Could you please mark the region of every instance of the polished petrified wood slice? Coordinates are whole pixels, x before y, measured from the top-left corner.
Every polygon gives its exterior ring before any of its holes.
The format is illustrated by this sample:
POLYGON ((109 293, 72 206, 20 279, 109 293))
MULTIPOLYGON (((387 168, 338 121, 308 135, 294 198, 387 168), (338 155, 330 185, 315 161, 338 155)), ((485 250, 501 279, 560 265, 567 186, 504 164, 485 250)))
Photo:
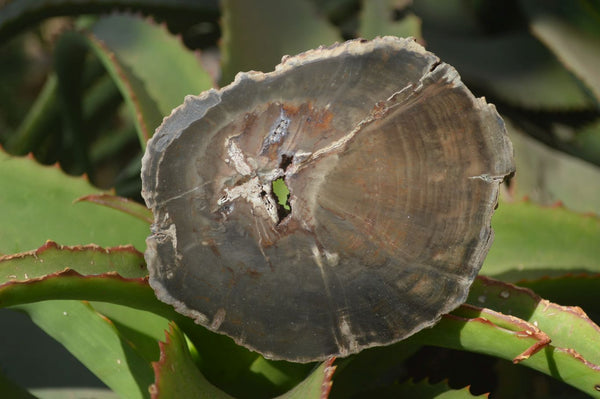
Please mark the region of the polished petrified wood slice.
POLYGON ((493 239, 490 224, 501 181, 513 171, 512 148, 494 106, 474 97, 463 84, 455 70, 411 40, 387 37, 369 41, 356 40, 286 58, 272 73, 240 73, 231 85, 190 97, 165 120, 148 145, 143 162, 143 195, 155 218, 146 254, 151 284, 159 298, 213 331, 227 334, 237 342, 272 358, 304 362, 355 353, 364 348, 396 342, 430 325, 463 302, 493 239), (273 182, 288 186, 289 199, 273 192, 273 182))

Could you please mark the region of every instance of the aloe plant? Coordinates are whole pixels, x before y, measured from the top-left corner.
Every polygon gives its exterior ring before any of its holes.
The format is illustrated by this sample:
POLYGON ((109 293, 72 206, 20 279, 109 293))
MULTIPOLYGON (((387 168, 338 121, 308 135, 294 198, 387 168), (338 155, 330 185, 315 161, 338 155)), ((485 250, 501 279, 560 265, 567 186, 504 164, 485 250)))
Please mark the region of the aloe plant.
MULTIPOLYGON (((0 306, 22 312, 69 351, 113 392, 122 398, 201 397, 471 397, 490 393, 492 397, 600 397, 600 300, 600 218, 600 72, 600 3, 591 0, 578 2, 519 0, 500 3, 492 1, 379 0, 201 1, 24 1, 7 2, 0 7, 0 144, 0 306), (478 95, 495 104, 505 120, 514 145, 517 174, 505 186, 492 224, 496 239, 465 305, 443 317, 438 324, 392 346, 368 349, 349 357, 313 365, 269 360, 197 325, 157 299, 148 283, 143 251, 152 216, 141 202, 139 173, 144 146, 163 119, 189 95, 229 83, 238 71, 271 70, 283 56, 354 37, 372 38, 378 35, 412 36, 457 69, 465 83, 478 95), (476 369, 468 365, 476 360, 485 365, 476 369)), ((50 397, 50 393, 21 387, 0 374, 0 397, 50 397)), ((0 365, 0 370, 10 370, 11 363, 0 365)))

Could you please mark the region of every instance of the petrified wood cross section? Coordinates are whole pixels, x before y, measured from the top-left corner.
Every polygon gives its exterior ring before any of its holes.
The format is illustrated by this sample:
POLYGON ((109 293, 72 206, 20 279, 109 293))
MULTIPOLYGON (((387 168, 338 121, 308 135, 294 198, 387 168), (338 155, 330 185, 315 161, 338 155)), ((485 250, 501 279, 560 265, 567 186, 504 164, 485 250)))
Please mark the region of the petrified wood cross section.
POLYGON ((490 223, 501 181, 513 171, 512 148, 494 106, 474 97, 461 81, 455 70, 411 40, 386 37, 368 41, 355 40, 285 58, 273 73, 241 72, 230 86, 189 97, 163 123, 149 143, 143 162, 143 196, 156 217, 146 252, 151 284, 159 298, 213 331, 222 333, 270 358, 306 362, 333 355, 344 356, 372 346, 394 343, 432 324, 464 301, 471 283, 481 266, 493 238, 490 223), (290 192, 286 203, 273 192, 273 182, 282 179, 290 192))

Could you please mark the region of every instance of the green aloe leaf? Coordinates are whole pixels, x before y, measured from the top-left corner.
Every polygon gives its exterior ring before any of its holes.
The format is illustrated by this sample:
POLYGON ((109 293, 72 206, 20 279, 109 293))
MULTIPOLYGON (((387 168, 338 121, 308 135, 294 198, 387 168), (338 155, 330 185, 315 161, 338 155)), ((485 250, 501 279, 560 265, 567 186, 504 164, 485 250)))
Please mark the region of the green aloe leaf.
POLYGON ((119 165, 124 164, 128 160, 123 160, 119 162, 115 162, 115 156, 123 154, 135 147, 138 142, 137 132, 133 120, 127 114, 126 106, 122 100, 121 94, 110 76, 107 73, 88 93, 88 97, 84 103, 84 117, 86 121, 86 126, 103 125, 103 119, 108 115, 116 115, 121 123, 117 126, 109 126, 90 144, 89 155, 91 162, 95 165, 102 165, 108 163, 119 165), (119 101, 117 105, 111 102, 112 98, 106 98, 112 96, 116 91, 119 101))
POLYGON ((558 305, 540 297, 528 289, 515 286, 511 284, 483 277, 478 277, 472 286, 467 303, 476 306, 489 308, 504 315, 513 316, 530 323, 550 338, 553 346, 575 351, 588 361, 597 365, 600 373, 600 328, 579 308, 558 305))
POLYGON ((482 36, 456 36, 434 31, 424 31, 423 35, 429 49, 435 53, 444 61, 454 66, 468 86, 496 101, 503 101, 510 105, 537 110, 558 111, 585 110, 595 108, 595 100, 582 86, 580 81, 567 71, 548 49, 529 34, 524 32, 508 33, 488 37, 482 36))
MULTIPOLYGON (((175 312, 172 307, 159 301, 148 284, 142 255, 130 247, 102 248, 92 245, 73 247, 61 247, 51 242, 41 248, 28 253, 5 256, 0 259, 0 307, 19 306, 26 304, 32 310, 38 303, 53 304, 60 308, 63 302, 52 301, 68 299, 93 301, 91 306, 110 319, 123 338, 134 344, 139 356, 148 361, 158 359, 157 342, 162 338, 168 320, 175 320, 195 344, 199 353, 200 371, 213 383, 226 388, 237 397, 243 396, 250 392, 263 396, 272 396, 284 392, 302 381, 311 365, 267 361, 257 354, 237 345, 229 338, 209 331, 197 325, 190 319, 175 312), (128 276, 123 277, 115 272, 128 276)), ((44 305, 45 309, 52 305, 44 305)))
POLYGON ((202 67, 196 54, 187 50, 179 39, 169 33, 164 26, 157 25, 148 20, 126 15, 114 15, 100 19, 91 27, 88 37, 91 46, 115 81, 127 103, 131 114, 135 116, 136 126, 143 146, 160 124, 164 116, 169 115, 171 110, 182 103, 186 95, 195 95, 214 86, 211 77, 202 67))
POLYGON ((133 10, 165 16, 184 17, 194 14, 200 15, 205 14, 215 14, 217 6, 214 0, 102 0, 94 0, 73 2, 72 0, 53 0, 41 2, 37 0, 4 1, 0 7, 0 42, 5 39, 47 18, 65 15, 75 15, 97 13, 107 13, 116 9, 133 10))
POLYGON ((600 328, 588 318, 580 308, 561 306, 541 298, 528 289, 515 286, 511 284, 478 276, 473 285, 467 302, 476 306, 483 306, 494 309, 494 313, 485 309, 471 310, 460 309, 454 314, 471 317, 475 316, 492 322, 497 326, 520 332, 521 337, 537 338, 539 341, 514 358, 512 362, 517 362, 543 372, 569 384, 595 397, 600 397, 594 384, 600 374, 600 351, 597 343, 600 342, 600 328))
POLYGON ((136 350, 141 357, 148 362, 158 361, 160 353, 158 342, 164 338, 164 333, 169 327, 169 319, 152 312, 145 311, 141 311, 133 307, 113 303, 92 301, 90 304, 96 311, 109 318, 122 337, 135 345, 136 350))
POLYGON ((0 257, 0 306, 4 307, 57 299, 79 299, 105 301, 92 304, 94 308, 110 318, 119 332, 131 342, 135 342, 138 351, 147 361, 158 360, 158 348, 157 343, 163 336, 163 332, 167 327, 167 319, 158 315, 162 314, 169 318, 176 315, 172 308, 158 301, 147 283, 145 262, 142 255, 132 247, 103 248, 93 245, 70 247, 60 246, 53 242, 48 242, 39 249, 25 253, 0 257))
POLYGON ((85 179, 66 176, 59 168, 38 165, 31 157, 12 157, 0 150, 0 187, 11 187, 2 191, 0 198, 0 208, 4 211, 0 212, 0 254, 17 253, 37 248, 47 240, 54 240, 66 245, 72 245, 93 243, 103 246, 114 246, 124 244, 132 244, 139 249, 145 249, 145 238, 149 233, 147 224, 120 212, 85 202, 73 203, 78 197, 100 191, 88 183, 85 179))
POLYGON ((582 272, 600 272, 600 247, 597 242, 600 235, 600 220, 597 216, 580 214, 561 207, 544 207, 528 201, 501 201, 492 219, 492 224, 495 234, 494 242, 485 261, 480 274, 508 281, 512 281, 582 272))
MULTIPOLYGON (((52 242, 48 243, 34 252, 0 257, 0 306, 4 307, 53 299, 95 299, 118 303, 126 303, 131 306, 149 309, 169 315, 173 310, 157 301, 147 284, 145 263, 142 254, 130 247, 103 248, 93 245, 70 247, 62 247, 52 242)), ((99 303, 94 304, 94 308, 109 316, 119 331, 131 342, 135 342, 139 352, 148 361, 158 359, 158 348, 156 344, 166 326, 167 320, 154 314, 120 306, 99 303)))
POLYGON ((170 316, 174 313, 171 307, 158 301, 147 282, 145 265, 142 255, 130 247, 104 248, 93 245, 73 247, 66 247, 50 242, 37 250, 26 253, 0 257, 0 306, 5 307, 56 299, 79 299, 111 302, 170 316))
POLYGON ((155 314, 135 309, 147 309, 170 316, 174 311, 156 299, 145 278, 146 270, 142 254, 130 247, 103 248, 93 245, 70 247, 59 246, 51 241, 37 250, 26 253, 0 257, 0 306, 23 310, 32 316, 33 321, 62 344, 85 365, 115 391, 126 397, 145 397, 144 389, 138 392, 132 389, 142 381, 151 361, 158 359, 158 338, 167 326, 167 320, 155 314), (108 353, 119 354, 122 350, 128 356, 120 358, 123 363, 133 361, 126 366, 131 372, 120 377, 110 374, 122 372, 117 370, 107 371, 105 362, 94 360, 96 345, 104 345, 108 353), (89 339, 98 339, 101 343, 92 345, 82 337, 90 326, 86 322, 96 323, 94 313, 102 310, 101 320, 110 324, 110 328, 100 327, 99 335, 89 339), (79 301, 66 301, 61 299, 96 299, 102 301, 128 304, 131 308, 107 303, 81 305, 79 301), (45 317, 46 313, 71 317, 75 322, 66 322, 60 317, 45 317), (120 349, 124 341, 131 347, 120 349), (88 349, 74 345, 87 345, 88 349), (133 358, 128 357, 133 349, 133 358))
POLYGON ((62 272, 68 267, 81 275, 99 275, 111 272, 125 278, 144 278, 147 274, 146 265, 142 254, 131 246, 123 246, 112 248, 103 248, 96 245, 74 246, 61 246, 52 241, 48 241, 41 247, 32 251, 0 257, 0 285, 9 282, 22 282, 62 272))
POLYGON ((152 382, 152 370, 149 363, 140 355, 134 345, 121 335, 110 320, 96 311, 88 304, 76 301, 51 301, 20 305, 13 308, 26 312, 38 326, 63 345, 89 369, 95 374, 108 386, 122 397, 131 398, 149 398, 148 387, 152 382))
MULTIPOLYGON (((422 344, 440 346, 454 349, 471 351, 509 360, 542 372, 577 388, 593 397, 600 397, 600 393, 595 387, 600 376, 600 366, 588 361, 580 354, 570 348, 559 347, 549 344, 550 338, 531 323, 487 309, 471 308, 464 306, 449 315, 444 316, 435 327, 421 331, 414 339, 422 344)), ((600 337, 593 337, 597 343, 600 337)))
POLYGON ((100 194, 92 194, 81 197, 76 200, 78 202, 82 201, 94 203, 118 210, 144 221, 150 225, 153 221, 153 216, 151 211, 145 206, 139 203, 126 198, 106 193, 100 194))
POLYGON ((372 39, 377 36, 383 36, 388 35, 402 37, 414 37, 421 40, 421 19, 409 11, 400 20, 393 20, 394 11, 406 11, 405 9, 397 10, 395 7, 398 2, 395 0, 373 0, 371 1, 363 1, 363 7, 361 12, 360 27, 360 36, 367 39, 372 39))
POLYGON ((568 150, 570 153, 595 164, 600 166, 600 119, 593 122, 588 124, 587 124, 577 131, 576 132, 572 140, 567 142, 568 150))
POLYGON ((523 13, 529 20, 532 33, 554 53, 561 62, 575 75, 579 77, 594 94, 598 105, 600 105, 600 75, 595 66, 600 60, 600 8, 597 2, 592 0, 566 2, 556 1, 530 0, 520 0, 519 2, 523 13))
MULTIPOLYGON (((61 125, 57 128, 61 131, 60 148, 60 163, 71 174, 80 174, 85 171, 90 177, 95 178, 91 156, 92 149, 96 149, 97 141, 110 133, 120 135, 120 140, 116 144, 122 146, 131 141, 131 128, 112 125, 110 116, 115 114, 122 103, 122 97, 113 79, 106 72, 100 61, 95 57, 91 57, 87 38, 77 32, 69 31, 61 35, 54 48, 55 69, 58 80, 57 90, 61 116, 61 125)), ((116 152, 121 149, 112 144, 112 161, 123 153, 116 152)), ((30 135, 36 131, 28 131, 30 135)), ((98 155, 97 149, 94 155, 98 155)))
MULTIPOLYGON (((481 279, 472 287, 471 302, 497 309, 506 313, 464 306, 452 316, 446 317, 431 330, 426 330, 414 337, 413 343, 448 346, 457 349, 476 351, 507 359, 518 359, 534 368, 555 376, 549 361, 553 361, 560 372, 574 368, 578 374, 560 374, 561 379, 585 391, 590 379, 599 377, 593 373, 600 373, 594 363, 600 356, 594 343, 600 339, 599 329, 580 312, 544 301, 529 292, 502 282, 481 279), (540 350, 553 359, 545 361, 538 356, 540 350), (549 346, 550 337, 556 346, 549 346), (574 330, 563 327, 575 326, 574 330)), ((63 298, 74 298, 110 301, 153 312, 189 325, 190 321, 178 315, 168 306, 158 302, 145 280, 134 279, 126 280, 114 275, 83 276, 66 271, 42 278, 21 282, 8 282, 0 289, 0 303, 7 305, 24 302, 63 298)), ((38 267, 35 256, 27 256, 32 267, 38 267)), ((188 326, 186 330, 194 334, 202 331, 188 326)), ((4 261, 9 263, 16 257, 5 257, 4 261)), ((145 360, 148 356, 145 352, 137 354, 145 360)), ((153 337, 157 334, 158 328, 148 335, 153 337)), ((399 344, 410 344, 410 340, 399 344)), ((201 358, 204 350, 199 349, 201 358)))
POLYGON ((0 307, 16 306, 22 304, 33 304, 37 302, 58 299, 80 299, 110 302, 124 305, 138 309, 150 311, 168 317, 173 315, 172 309, 156 299, 153 292, 148 285, 146 279, 125 279, 113 273, 93 276, 84 276, 68 268, 67 270, 24 282, 16 281, 10 281, 0 286, 0 307))
POLYGON ((197 350, 199 359, 198 363, 200 371, 212 383, 236 398, 267 397, 273 397, 287 391, 304 379, 310 369, 311 365, 268 360, 256 353, 235 344, 233 340, 226 336, 214 333, 193 323, 191 319, 181 316, 175 316, 176 322, 194 344, 197 350))
MULTIPOLYGON (((268 360, 261 356, 257 356, 255 360, 249 365, 249 371, 268 381, 271 386, 276 388, 271 388, 268 396, 272 397, 282 392, 287 392, 296 386, 304 380, 313 368, 313 364, 302 364, 268 360)), ((264 387, 265 393, 267 393, 267 387, 264 387)))
POLYGON ((90 173, 91 169, 87 149, 82 110, 82 92, 84 69, 88 52, 88 48, 84 39, 73 32, 67 32, 61 36, 55 47, 55 69, 58 79, 58 94, 62 119, 62 145, 61 152, 66 155, 62 158, 63 166, 73 174, 90 173))
MULTIPOLYGON (((552 205, 560 202, 573 211, 600 214, 600 168, 573 156, 551 148, 532 138, 522 131, 510 121, 506 120, 508 133, 513 144, 517 172, 511 183, 511 196, 516 199, 528 198, 532 201, 544 205, 552 205)), ((596 147, 600 156, 600 123, 597 134, 599 145, 596 147)))
MULTIPOLYGON (((394 356, 407 348, 418 349, 422 344, 480 353, 510 361, 539 371, 575 387, 593 397, 600 397, 596 387, 600 372, 600 366, 595 361, 600 357, 600 351, 596 343, 600 341, 600 329, 577 308, 560 306, 543 299, 526 289, 495 280, 479 277, 472 286, 468 302, 450 314, 443 316, 440 322, 431 328, 423 330, 406 340, 385 348, 373 348, 358 354, 356 359, 373 351, 372 363, 376 369, 379 362, 386 361, 392 363, 394 356)), ((332 397, 348 397, 352 395, 367 396, 367 392, 384 393, 389 384, 370 385, 365 391, 347 391, 342 395, 336 395, 336 384, 332 392, 332 397)), ((335 382, 347 381, 341 379, 345 372, 345 368, 360 381, 360 369, 350 370, 353 359, 348 358, 349 364, 340 363, 340 379, 335 382)), ((403 359, 400 355, 396 367, 400 366, 403 359)))
MULTIPOLYGON (((83 179, 65 176, 58 168, 41 166, 30 158, 12 157, 0 152, 2 164, 0 175, 0 184, 12 190, 5 190, 0 200, 3 209, 0 230, 3 245, 2 252, 15 252, 36 247, 51 237, 70 244, 91 243, 114 245, 132 243, 144 249, 144 239, 148 232, 148 224, 117 211, 87 203, 73 204, 74 200, 88 193, 98 191, 83 179)), ((32 303, 58 296, 66 299, 90 296, 119 301, 119 294, 128 293, 134 301, 160 304, 144 280, 127 280, 115 274, 114 270, 128 277, 136 278, 146 274, 145 265, 142 255, 131 247, 106 251, 93 245, 75 248, 62 248, 52 244, 47 244, 39 250, 31 253, 3 257, 3 284, 0 289, 0 304, 4 306, 15 305, 31 314, 63 314, 58 312, 66 312, 77 320, 90 318, 90 310, 75 301, 32 303), (72 270, 62 271, 67 267, 74 267, 83 273, 96 274, 114 272, 105 277, 91 276, 89 280, 72 270)), ((105 375, 99 364, 92 364, 97 353, 73 350, 78 343, 85 344, 76 337, 87 332, 89 327, 85 322, 62 325, 59 317, 53 319, 33 317, 34 322, 64 345, 89 368, 115 390, 123 389, 114 386, 124 384, 130 387, 138 383, 113 381, 116 377, 105 375)), ((135 397, 127 387, 125 397, 135 397)))
POLYGON ((278 397, 280 399, 313 399, 328 398, 332 385, 332 378, 336 368, 333 364, 335 358, 330 358, 330 359, 322 363, 303 381, 294 388, 285 394, 278 397))
MULTIPOLYGON (((61 35, 55 47, 56 71, 49 76, 40 94, 17 130, 7 138, 6 147, 9 152, 15 155, 23 155, 32 152, 41 163, 61 162, 61 166, 72 174, 79 174, 85 169, 92 179, 96 177, 93 173, 98 165, 109 160, 114 162, 116 153, 121 155, 126 144, 133 148, 136 138, 136 132, 129 123, 112 124, 114 119, 106 116, 115 114, 122 103, 120 92, 97 58, 87 56, 89 52, 82 38, 72 33, 61 35), (77 54, 85 56, 85 62, 76 63, 74 59, 77 54)), ((123 116, 123 121, 128 121, 128 116, 123 116)), ((121 166, 117 161, 116 168, 121 166)))
POLYGON ((341 40, 341 36, 335 28, 317 14, 310 1, 290 0, 284 2, 276 0, 262 0, 249 2, 244 0, 223 0, 222 5, 222 25, 223 35, 221 43, 222 57, 222 71, 221 82, 223 86, 233 80, 236 73, 243 71, 255 70, 267 72, 272 71, 284 55, 293 55, 321 45, 329 45, 341 40))
POLYGON ((569 274, 561 276, 540 278, 539 279, 519 281, 517 285, 532 289, 535 293, 542 297, 557 303, 562 303, 582 307, 591 319, 597 323, 600 322, 600 301, 598 301, 598 292, 600 292, 600 274, 569 274))
POLYGON ((154 383, 150 386, 151 399, 170 398, 233 398, 210 383, 200 372, 196 366, 191 356, 184 336, 177 326, 172 322, 169 329, 166 333, 166 338, 165 342, 160 342, 160 361, 153 363, 154 373, 154 383))
POLYGON ((596 99, 598 106, 600 106, 600 72, 598 72, 598 66, 600 63, 600 29, 595 36, 581 29, 558 18, 550 16, 541 16, 534 19, 531 23, 532 32, 547 46, 552 50, 569 70, 578 77, 590 88, 596 99))
POLYGON ((40 93, 16 132, 9 137, 6 144, 7 149, 12 153, 18 155, 25 155, 29 152, 38 149, 44 142, 46 136, 52 136, 59 130, 60 122, 60 117, 58 97, 58 80, 54 72, 47 79, 40 93))

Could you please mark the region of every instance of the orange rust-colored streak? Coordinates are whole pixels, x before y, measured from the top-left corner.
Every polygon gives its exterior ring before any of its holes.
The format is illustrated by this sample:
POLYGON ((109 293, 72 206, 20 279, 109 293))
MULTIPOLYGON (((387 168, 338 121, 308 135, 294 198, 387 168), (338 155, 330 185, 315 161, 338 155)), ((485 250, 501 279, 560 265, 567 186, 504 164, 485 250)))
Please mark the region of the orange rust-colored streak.
POLYGON ((313 120, 314 126, 315 128, 320 129, 326 129, 330 128, 331 121, 333 120, 333 113, 327 110, 323 110, 316 114, 315 115, 313 120))
POLYGON ((246 274, 252 278, 257 278, 261 277, 262 273, 254 269, 248 268, 247 268, 245 272, 246 274))
POLYGON ((206 243, 209 247, 215 256, 220 257, 221 257, 221 254, 216 243, 213 239, 209 239, 211 240, 206 241, 206 243))
POLYGON ((326 109, 315 109, 311 101, 297 106, 289 104, 282 104, 282 108, 288 116, 292 117, 305 113, 309 121, 309 125, 311 129, 324 130, 329 129, 331 122, 333 119, 333 113, 326 109))
MULTIPOLYGON (((293 116, 297 115, 300 111, 301 107, 289 104, 282 104, 282 108, 288 116, 293 116)), ((312 111, 312 104, 307 102, 306 106, 308 107, 309 111, 312 111)))

